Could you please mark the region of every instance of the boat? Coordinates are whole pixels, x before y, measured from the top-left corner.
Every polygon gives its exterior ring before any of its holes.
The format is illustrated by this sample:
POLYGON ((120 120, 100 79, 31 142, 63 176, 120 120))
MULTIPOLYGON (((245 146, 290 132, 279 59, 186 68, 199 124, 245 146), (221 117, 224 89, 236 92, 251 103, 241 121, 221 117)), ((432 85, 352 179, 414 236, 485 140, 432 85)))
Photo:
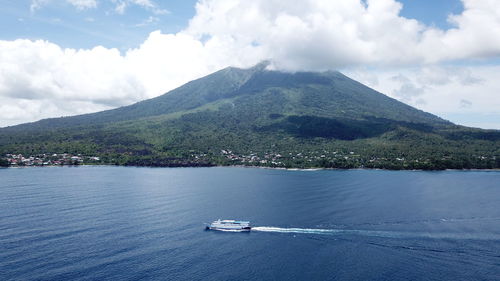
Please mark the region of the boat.
POLYGON ((250 223, 249 221, 227 220, 223 220, 219 219, 215 221, 206 226, 207 231, 208 230, 233 231, 237 232, 244 231, 250 231, 251 229, 250 223))

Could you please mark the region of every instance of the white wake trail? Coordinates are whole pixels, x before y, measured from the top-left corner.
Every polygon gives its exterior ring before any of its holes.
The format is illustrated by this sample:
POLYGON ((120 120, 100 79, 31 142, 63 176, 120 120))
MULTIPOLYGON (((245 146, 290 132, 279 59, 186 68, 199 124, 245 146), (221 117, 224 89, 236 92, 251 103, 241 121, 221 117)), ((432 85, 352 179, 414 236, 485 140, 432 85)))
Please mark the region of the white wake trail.
POLYGON ((442 233, 420 232, 409 232, 387 231, 365 230, 332 229, 322 229, 300 228, 291 228, 271 227, 261 226, 259 227, 252 227, 252 231, 283 233, 306 234, 333 235, 354 235, 374 237, 393 238, 407 239, 414 238, 444 239, 465 240, 463 239, 478 240, 500 240, 500 236, 496 234, 460 233, 442 233))
POLYGON ((270 232, 285 233, 311 234, 337 235, 348 234, 354 234, 370 236, 391 237, 395 238, 401 235, 402 233, 395 232, 381 231, 357 230, 330 229, 321 229, 299 228, 291 228, 269 227, 252 227, 252 231, 270 232))

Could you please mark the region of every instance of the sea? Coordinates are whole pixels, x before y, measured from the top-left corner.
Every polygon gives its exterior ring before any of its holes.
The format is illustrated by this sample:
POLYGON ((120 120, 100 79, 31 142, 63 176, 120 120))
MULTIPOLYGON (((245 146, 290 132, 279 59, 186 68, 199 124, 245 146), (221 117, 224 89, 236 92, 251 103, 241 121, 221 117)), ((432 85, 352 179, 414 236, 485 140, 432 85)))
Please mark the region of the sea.
POLYGON ((372 170, 284 170, 230 167, 198 168, 156 168, 101 166, 14 168, 0 169, 0 280, 360 280, 500 280, 500 171, 394 171, 372 170), (205 230, 205 224, 220 218, 249 220, 254 228, 249 232, 226 232, 205 230))

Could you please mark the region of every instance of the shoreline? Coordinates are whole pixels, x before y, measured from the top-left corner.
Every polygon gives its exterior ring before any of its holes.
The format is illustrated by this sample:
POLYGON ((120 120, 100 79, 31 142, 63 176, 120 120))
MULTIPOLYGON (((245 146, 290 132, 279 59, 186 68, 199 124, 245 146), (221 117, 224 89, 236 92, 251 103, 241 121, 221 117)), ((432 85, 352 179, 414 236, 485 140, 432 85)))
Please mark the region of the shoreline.
POLYGON ((81 164, 79 165, 54 165, 32 166, 18 166, 0 167, 0 169, 17 168, 21 169, 28 168, 61 168, 66 167, 66 168, 89 167, 120 167, 143 168, 250 168, 290 171, 311 171, 309 172, 318 171, 352 171, 356 170, 367 171, 411 171, 420 172, 418 171, 427 172, 453 171, 462 172, 472 172, 476 171, 487 172, 500 172, 500 168, 490 169, 479 169, 475 168, 471 169, 449 169, 435 170, 413 169, 395 169, 373 168, 317 168, 319 167, 311 168, 297 168, 275 167, 256 166, 238 165, 224 165, 202 166, 148 166, 126 165, 100 164, 81 164))

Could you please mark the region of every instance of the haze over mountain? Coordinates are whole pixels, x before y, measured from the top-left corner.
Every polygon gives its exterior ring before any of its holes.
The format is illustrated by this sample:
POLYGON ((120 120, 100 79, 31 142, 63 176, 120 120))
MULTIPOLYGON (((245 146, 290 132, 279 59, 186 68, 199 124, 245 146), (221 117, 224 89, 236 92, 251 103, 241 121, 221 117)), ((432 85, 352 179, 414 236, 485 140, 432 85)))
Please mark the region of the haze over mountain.
POLYGON ((117 109, 70 117, 54 118, 0 129, 0 153, 75 153, 100 155, 107 163, 138 165, 188 165, 243 164, 288 167, 361 167, 406 168, 499 168, 500 131, 475 129, 459 126, 388 97, 336 71, 291 73, 267 70, 267 61, 248 69, 227 68, 188 83, 161 96, 117 109))

